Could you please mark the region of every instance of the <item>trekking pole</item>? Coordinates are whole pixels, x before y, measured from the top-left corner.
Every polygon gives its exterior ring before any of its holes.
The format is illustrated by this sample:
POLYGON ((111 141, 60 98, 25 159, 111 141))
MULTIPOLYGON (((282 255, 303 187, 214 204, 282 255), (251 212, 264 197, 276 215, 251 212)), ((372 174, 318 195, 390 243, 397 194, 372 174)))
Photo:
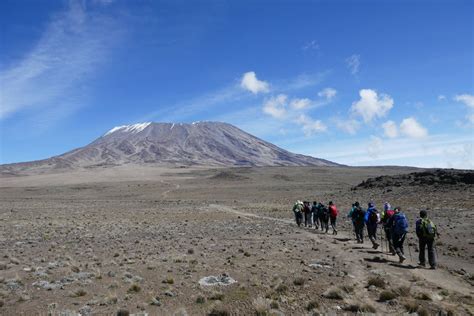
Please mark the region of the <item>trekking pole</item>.
POLYGON ((408 248, 411 262, 413 262, 411 251, 410 238, 408 238, 408 246, 407 244, 408 248))
POLYGON ((380 236, 381 244, 380 242, 381 246, 382 253, 384 253, 383 240, 383 233, 381 233, 380 236))

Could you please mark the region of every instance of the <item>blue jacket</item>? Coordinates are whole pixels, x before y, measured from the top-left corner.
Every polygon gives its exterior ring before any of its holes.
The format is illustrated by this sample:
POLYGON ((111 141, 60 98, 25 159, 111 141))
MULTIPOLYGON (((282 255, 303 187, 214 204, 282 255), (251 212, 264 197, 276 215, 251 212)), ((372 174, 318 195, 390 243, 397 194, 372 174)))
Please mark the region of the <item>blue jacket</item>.
POLYGON ((375 212, 377 215, 377 221, 378 223, 379 218, 378 214, 378 210, 374 207, 369 207, 366 212, 365 215, 365 221, 366 225, 371 226, 377 226, 377 223, 376 223, 369 222, 370 215, 375 212))

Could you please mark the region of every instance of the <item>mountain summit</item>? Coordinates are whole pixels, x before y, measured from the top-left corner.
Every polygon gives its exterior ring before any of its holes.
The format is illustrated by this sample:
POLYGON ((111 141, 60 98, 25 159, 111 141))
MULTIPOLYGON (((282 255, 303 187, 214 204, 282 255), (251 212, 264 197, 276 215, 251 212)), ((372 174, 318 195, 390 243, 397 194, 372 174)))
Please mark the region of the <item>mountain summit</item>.
POLYGON ((32 167, 46 164, 55 169, 130 164, 155 164, 172 165, 235 166, 337 166, 334 162, 289 152, 249 134, 230 124, 218 122, 197 122, 189 124, 177 123, 156 123, 149 122, 115 127, 88 145, 48 159, 27 163, 4 165, 4 167, 33 164, 32 167))

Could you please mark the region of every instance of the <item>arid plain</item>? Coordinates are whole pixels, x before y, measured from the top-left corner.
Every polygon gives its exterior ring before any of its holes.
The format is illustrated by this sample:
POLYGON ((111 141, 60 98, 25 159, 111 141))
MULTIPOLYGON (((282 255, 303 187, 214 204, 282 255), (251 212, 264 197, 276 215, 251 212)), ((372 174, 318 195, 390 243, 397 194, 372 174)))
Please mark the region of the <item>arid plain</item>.
POLYGON ((124 166, 52 174, 23 176, 2 176, 0 184, 0 315, 111 315, 121 310, 140 315, 311 315, 320 313, 353 314, 360 312, 387 314, 417 313, 421 315, 469 315, 474 313, 474 201, 472 184, 404 183, 400 185, 352 189, 371 176, 406 174, 420 169, 396 167, 385 168, 313 167, 217 168, 176 168, 124 166), (363 246, 355 243, 347 215, 351 205, 356 199, 364 204, 372 199, 380 209, 385 200, 404 209, 409 219, 410 231, 406 246, 407 261, 401 265, 383 247, 373 251, 367 240, 363 246), (333 200, 340 211, 339 234, 335 236, 295 225, 291 208, 296 199, 327 202, 333 200), (436 242, 440 269, 432 270, 416 268, 418 253, 414 225, 420 209, 426 209, 439 227, 441 238, 436 242), (203 277, 225 275, 238 282, 228 285, 207 286, 198 283, 203 277))

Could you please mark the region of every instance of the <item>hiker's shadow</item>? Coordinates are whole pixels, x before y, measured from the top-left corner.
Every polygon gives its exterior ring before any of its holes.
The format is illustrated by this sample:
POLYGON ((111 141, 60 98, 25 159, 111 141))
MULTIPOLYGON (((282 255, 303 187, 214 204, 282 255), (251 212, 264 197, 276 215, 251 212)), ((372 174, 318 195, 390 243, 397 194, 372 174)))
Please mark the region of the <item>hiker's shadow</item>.
POLYGON ((383 254, 383 253, 382 251, 374 250, 369 250, 365 251, 366 253, 373 254, 383 254))
POLYGON ((345 242, 352 240, 351 238, 344 238, 338 237, 340 238, 335 237, 334 239, 338 241, 345 242))
POLYGON ((389 265, 400 268, 407 269, 417 269, 417 266, 412 265, 408 264, 410 265, 404 265, 400 263, 392 262, 390 263, 389 264, 389 265))
POLYGON ((375 263, 385 263, 390 262, 387 259, 376 256, 377 257, 369 258, 364 258, 364 261, 375 263))

